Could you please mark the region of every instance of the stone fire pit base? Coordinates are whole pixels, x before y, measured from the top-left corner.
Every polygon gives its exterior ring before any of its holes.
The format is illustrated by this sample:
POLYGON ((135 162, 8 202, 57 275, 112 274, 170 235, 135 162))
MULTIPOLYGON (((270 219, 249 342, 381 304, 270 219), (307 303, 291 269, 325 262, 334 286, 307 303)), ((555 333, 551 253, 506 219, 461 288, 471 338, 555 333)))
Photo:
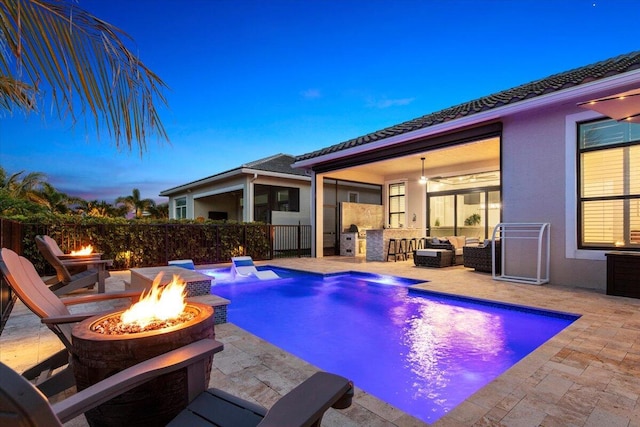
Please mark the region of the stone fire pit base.
MULTIPOLYGON (((158 330, 126 335, 104 335, 91 330, 91 325, 103 318, 120 313, 124 310, 116 310, 108 314, 89 318, 74 326, 72 333, 74 352, 72 364, 78 390, 82 390, 124 369, 156 356, 205 338, 214 338, 214 324, 213 307, 189 301, 188 308, 198 310, 199 314, 193 319, 180 325, 158 330)), ((90 426, 164 426, 180 412, 187 404, 187 388, 186 373, 184 370, 159 377, 101 405, 85 414, 90 426)), ((207 383, 210 377, 211 363, 208 363, 204 373, 207 383)))

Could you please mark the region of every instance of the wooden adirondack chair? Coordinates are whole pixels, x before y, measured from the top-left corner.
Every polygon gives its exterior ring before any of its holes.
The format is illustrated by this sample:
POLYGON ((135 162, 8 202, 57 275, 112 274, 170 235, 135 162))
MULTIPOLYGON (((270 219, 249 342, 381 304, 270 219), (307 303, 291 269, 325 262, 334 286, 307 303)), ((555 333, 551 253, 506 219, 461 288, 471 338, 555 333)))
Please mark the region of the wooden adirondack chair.
POLYGON ((58 252, 62 253, 56 242, 48 236, 36 236, 35 240, 38 248, 42 255, 52 266, 55 269, 57 281, 52 287, 53 292, 57 295, 62 295, 84 287, 93 287, 98 282, 98 292, 102 294, 105 290, 105 279, 110 276, 107 267, 113 265, 113 260, 107 260, 95 259, 95 257, 82 259, 61 259, 58 252), (47 241, 47 237, 56 244, 53 248, 47 241), (73 275, 74 268, 76 272, 73 275))
POLYGON ((102 258, 102 253, 96 253, 77 255, 72 255, 69 253, 64 253, 57 243, 54 239, 47 235, 41 235, 42 239, 48 244, 50 249, 52 253, 64 263, 73 263, 73 261, 82 260, 98 260, 102 258))
POLYGON ((52 406, 41 393, 15 371, 0 363, 0 425, 27 425, 35 427, 59 426, 95 407, 159 375, 187 368, 188 407, 179 413, 168 425, 173 426, 224 426, 243 427, 254 426, 269 427, 320 426, 323 415, 331 407, 343 409, 351 405, 353 394, 353 384, 344 377, 324 372, 318 372, 276 402, 270 410, 236 397, 217 389, 205 390, 207 386, 204 380, 205 365, 212 354, 222 350, 222 344, 210 339, 204 339, 133 366, 101 381, 52 406))
POLYGON ((38 387, 46 396, 51 396, 76 384, 71 371, 68 366, 52 375, 53 371, 68 364, 72 349, 71 332, 74 323, 81 321, 89 317, 100 314, 95 312, 71 314, 66 306, 123 298, 137 298, 141 293, 137 291, 86 295, 61 299, 53 293, 40 277, 30 261, 7 248, 1 248, 0 253, 0 269, 5 278, 20 300, 52 330, 65 345, 65 349, 32 367, 22 374, 27 379, 36 381, 38 387))

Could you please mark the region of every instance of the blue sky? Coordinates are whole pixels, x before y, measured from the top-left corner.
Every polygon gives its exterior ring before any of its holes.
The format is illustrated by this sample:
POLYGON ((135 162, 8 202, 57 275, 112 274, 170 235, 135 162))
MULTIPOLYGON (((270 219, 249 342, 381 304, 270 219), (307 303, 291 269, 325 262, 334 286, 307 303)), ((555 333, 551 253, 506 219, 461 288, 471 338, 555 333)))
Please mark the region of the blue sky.
POLYGON ((279 153, 303 154, 476 98, 631 51, 640 50, 635 22, 640 22, 640 0, 439 0, 79 0, 80 6, 128 33, 135 41, 134 49, 145 63, 167 83, 169 107, 160 112, 171 142, 160 144, 152 140, 141 157, 137 150, 116 149, 105 133, 99 139, 82 126, 60 121, 45 108, 41 115, 0 114, 0 165, 10 172, 44 172, 56 188, 71 195, 110 202, 139 188, 143 197, 166 201, 157 195, 160 191, 221 172, 251 161, 279 153))

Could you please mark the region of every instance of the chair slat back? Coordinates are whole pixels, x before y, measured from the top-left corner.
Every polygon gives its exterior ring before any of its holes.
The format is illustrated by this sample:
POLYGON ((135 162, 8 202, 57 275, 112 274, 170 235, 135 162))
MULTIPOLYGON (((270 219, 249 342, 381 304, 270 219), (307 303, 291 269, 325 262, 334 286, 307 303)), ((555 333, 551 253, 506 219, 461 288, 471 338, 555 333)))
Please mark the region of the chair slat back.
MULTIPOLYGON (((7 248, 3 248, 0 252, 0 269, 20 300, 35 314, 41 318, 71 314, 59 297, 58 298, 49 288, 40 277, 30 261, 7 248)), ((69 342, 71 342, 71 333, 72 325, 61 324, 56 326, 69 342)))
POLYGON ((2 363, 0 363, 0 396, 0 425, 7 426, 30 426, 34 427, 57 426, 62 426, 45 396, 28 381, 16 372, 2 363))
POLYGON ((53 252, 50 247, 42 236, 36 236, 35 240, 38 248, 41 253, 46 260, 53 266, 56 271, 57 276, 58 280, 65 284, 72 282, 72 277, 70 273, 66 267, 62 262, 53 252))
POLYGON ((47 235, 42 236, 42 237, 46 244, 47 243, 51 251, 55 256, 59 256, 64 255, 64 253, 54 239, 47 235))

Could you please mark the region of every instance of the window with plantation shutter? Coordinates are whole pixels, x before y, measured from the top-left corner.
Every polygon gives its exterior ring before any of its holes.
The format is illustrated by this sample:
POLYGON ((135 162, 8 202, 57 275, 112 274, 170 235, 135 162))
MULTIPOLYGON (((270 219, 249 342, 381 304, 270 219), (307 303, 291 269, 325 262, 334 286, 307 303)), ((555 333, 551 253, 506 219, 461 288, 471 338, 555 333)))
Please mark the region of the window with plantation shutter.
POLYGON ((578 124, 579 148, 578 218, 580 226, 579 247, 598 249, 619 248, 640 249, 640 124, 612 121, 611 119, 578 124))

